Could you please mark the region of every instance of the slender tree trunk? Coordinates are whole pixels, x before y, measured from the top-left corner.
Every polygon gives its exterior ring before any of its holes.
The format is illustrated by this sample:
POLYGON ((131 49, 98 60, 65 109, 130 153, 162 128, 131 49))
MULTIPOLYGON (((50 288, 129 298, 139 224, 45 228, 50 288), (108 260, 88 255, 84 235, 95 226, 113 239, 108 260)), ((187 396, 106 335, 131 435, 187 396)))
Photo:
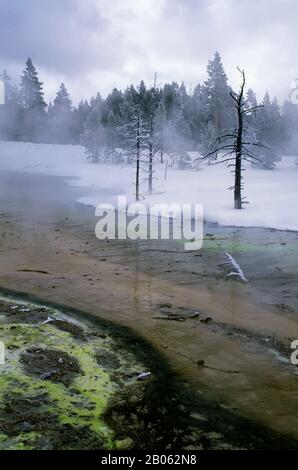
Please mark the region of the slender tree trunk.
POLYGON ((241 186, 241 154, 239 157, 237 154, 236 158, 235 167, 235 175, 234 196, 234 208, 237 209, 242 209, 242 205, 241 186))
POLYGON ((165 172, 164 179, 166 182, 167 178, 168 164, 168 160, 166 160, 165 172))
POLYGON ((239 96, 237 108, 238 124, 238 128, 236 144, 235 174, 234 195, 234 209, 242 209, 242 193, 241 195, 242 177, 241 173, 242 167, 242 148, 243 126, 243 116, 241 107, 242 103, 243 91, 243 86, 239 96))
POLYGON ((151 115, 150 124, 149 146, 149 168, 148 187, 148 193, 151 194, 152 194, 153 188, 153 115, 151 115))
POLYGON ((228 167, 233 167, 234 179, 234 184, 233 188, 234 192, 234 209, 242 209, 243 202, 242 193, 242 161, 253 162, 261 161, 247 146, 255 145, 260 148, 265 147, 259 142, 246 142, 244 125, 245 121, 245 116, 263 106, 254 106, 250 108, 245 107, 246 103, 244 97, 244 93, 246 81, 244 70, 238 69, 242 76, 242 82, 239 93, 238 95, 231 90, 230 95, 235 103, 235 107, 237 111, 237 127, 218 137, 212 145, 213 150, 210 151, 203 159, 209 159, 209 164, 211 156, 218 156, 222 151, 224 154, 221 160, 222 163, 228 163, 228 167))
MULTIPOLYGON (((154 101, 151 104, 150 128, 149 133, 149 167, 148 188, 148 193, 152 195, 153 187, 153 139, 154 127, 155 109, 155 105, 154 101)), ((156 85, 157 73, 155 73, 153 90, 155 93, 156 85)), ((154 95, 153 94, 153 98, 154 100, 154 95)))
POLYGON ((152 194, 153 188, 153 155, 152 142, 150 142, 149 147, 149 175, 148 186, 148 190, 149 194, 152 194))
POLYGON ((138 114, 137 125, 137 136, 136 145, 137 149, 136 162, 136 193, 135 198, 136 196, 136 201, 139 201, 140 199, 139 191, 140 181, 139 182, 140 174, 140 117, 138 114))

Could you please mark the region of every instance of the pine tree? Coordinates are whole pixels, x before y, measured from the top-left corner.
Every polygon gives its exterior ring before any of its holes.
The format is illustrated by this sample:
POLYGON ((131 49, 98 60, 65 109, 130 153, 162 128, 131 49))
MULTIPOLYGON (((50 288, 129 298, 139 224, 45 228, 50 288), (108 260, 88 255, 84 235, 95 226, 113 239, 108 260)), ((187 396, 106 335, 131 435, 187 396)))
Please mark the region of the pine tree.
POLYGON ((38 141, 42 140, 45 129, 46 117, 45 112, 46 104, 44 100, 43 83, 39 81, 38 74, 30 58, 26 61, 26 66, 21 79, 21 101, 24 112, 23 117, 22 133, 25 140, 38 141))
MULTIPOLYGON (((83 100, 74 109, 65 85, 61 84, 54 102, 50 104, 46 114, 42 83, 30 58, 22 75, 20 91, 13 86, 7 72, 2 73, 6 91, 6 105, 0 111, 0 134, 3 139, 41 141, 68 144, 85 144, 96 160, 117 162, 124 161, 123 155, 127 154, 127 163, 134 161, 134 152, 129 157, 129 150, 131 146, 131 135, 126 131, 134 120, 136 106, 140 111, 142 126, 142 148, 147 164, 149 193, 152 191, 153 169, 153 160, 158 154, 162 162, 164 153, 169 153, 174 164, 182 168, 190 167, 190 162, 187 154, 189 150, 199 150, 204 153, 210 153, 210 146, 216 137, 236 125, 235 114, 229 95, 231 91, 220 56, 217 52, 214 57, 207 65, 208 79, 203 85, 198 84, 192 92, 187 92, 184 82, 179 86, 177 82, 167 83, 161 90, 155 87, 148 89, 143 81, 135 88, 132 84, 123 92, 114 88, 105 100, 99 94, 88 102, 83 100), (143 137, 147 132, 147 140, 143 137)), ((296 136, 297 130, 296 105, 287 101, 281 111, 276 99, 271 100, 267 93, 263 101, 263 107, 258 114, 253 111, 246 115, 246 123, 243 133, 245 140, 254 144, 263 141, 268 149, 256 147, 254 150, 263 161, 256 164, 268 168, 273 168, 279 153, 295 153, 298 144, 296 136)), ((245 101, 245 107, 250 110, 257 106, 257 100, 253 90, 248 90, 245 101)))
POLYGON ((213 60, 209 61, 207 68, 208 78, 203 87, 203 99, 206 110, 206 122, 210 121, 213 125, 217 136, 221 134, 225 130, 231 127, 233 123, 232 119, 233 113, 230 97, 231 88, 229 87, 227 77, 222 64, 220 54, 216 52, 213 60))
POLYGON ((142 168, 142 165, 147 163, 146 158, 148 161, 150 141, 150 126, 148 120, 150 107, 143 105, 149 103, 147 90, 146 92, 143 82, 142 81, 137 91, 133 86, 126 89, 122 106, 121 105, 122 120, 118 130, 122 143, 122 148, 124 149, 128 164, 135 164, 136 173, 135 174, 135 198, 138 202, 142 196, 140 191, 141 185, 144 181, 141 181, 141 173, 142 169, 148 174, 148 166, 142 168))
POLYGON ((154 170, 154 163, 160 150, 159 143, 159 134, 157 128, 159 124, 159 119, 160 115, 158 115, 159 104, 161 100, 161 94, 156 85, 156 79, 157 75, 155 74, 154 84, 152 88, 147 91, 147 98, 146 102, 148 117, 148 193, 152 194, 153 190, 154 170))
MULTIPOLYGON (((259 140, 258 137, 258 133, 259 113, 261 113, 262 108, 259 109, 256 94, 252 89, 248 89, 244 106, 246 110, 250 110, 246 116, 246 121, 244 129, 244 137, 245 141, 249 143, 248 146, 251 152, 256 154, 260 159, 262 154, 267 150, 264 148, 258 148, 257 144, 259 140)), ((252 164, 254 166, 260 162, 253 161, 252 164)))
POLYGON ((59 90, 54 101, 54 108, 58 108, 56 109, 60 111, 58 112, 71 112, 72 108, 72 102, 69 94, 64 84, 65 83, 61 83, 59 90))
POLYGON ((282 120, 279 106, 275 98, 272 102, 267 91, 263 100, 261 109, 258 114, 256 130, 257 139, 263 142, 265 146, 262 150, 259 150, 259 156, 261 160, 254 163, 255 166, 267 169, 272 169, 275 167, 275 163, 281 159, 278 155, 281 148, 282 134, 282 120))
POLYGON ((177 83, 176 82, 172 82, 172 84, 165 84, 163 90, 164 108, 165 106, 166 118, 169 120, 173 119, 180 107, 179 92, 179 87, 177 83))
POLYGON ((23 73, 21 81, 21 92, 23 108, 27 110, 34 109, 40 111, 44 111, 46 107, 46 103, 44 102, 43 83, 39 81, 37 72, 33 64, 31 59, 29 58, 26 63, 26 67, 23 73))
POLYGON ((122 143, 119 132, 122 122, 122 108, 124 99, 122 92, 115 88, 112 91, 102 103, 102 123, 105 127, 106 133, 106 140, 107 152, 111 161, 117 163, 121 163, 123 160, 121 154, 122 153, 116 149, 122 147, 122 143))
POLYGON ((122 163, 123 161, 121 156, 121 152, 116 151, 118 150, 116 149, 121 147, 122 143, 119 137, 119 128, 121 125, 121 120, 120 116, 115 114, 112 109, 110 110, 107 117, 106 122, 105 128, 106 132, 106 144, 108 148, 109 152, 111 156, 111 161, 115 163, 122 163))
POLYGON ((97 163, 105 160, 106 156, 106 140, 105 129, 102 123, 102 109, 103 101, 101 96, 99 92, 95 98, 91 99, 89 111, 85 121, 84 127, 84 131, 82 137, 82 142, 85 146, 88 157, 93 163, 97 163))
POLYGON ((164 154, 166 150, 166 114, 163 95, 162 92, 160 98, 156 111, 155 118, 155 142, 157 147, 156 152, 159 152, 160 156, 160 163, 164 163, 164 154))
POLYGON ((213 144, 212 150, 203 158, 208 159, 212 155, 219 159, 218 163, 224 163, 233 168, 232 172, 234 175, 234 185, 229 189, 233 189, 234 197, 234 209, 241 209, 245 198, 242 197, 242 191, 243 187, 242 182, 243 178, 242 173, 243 169, 243 162, 247 162, 252 163, 260 160, 252 149, 257 148, 262 148, 263 144, 259 142, 255 144, 247 141, 245 138, 245 124, 247 116, 257 108, 248 108, 244 97, 244 93, 246 82, 245 71, 238 68, 242 78, 240 89, 238 93, 233 92, 229 93, 234 103, 234 107, 236 111, 237 119, 236 127, 227 131, 222 135, 217 137, 213 144))
POLYGON ((0 79, 3 81, 4 85, 4 94, 5 92, 4 100, 4 104, 7 104, 11 97, 11 88, 12 90, 11 82, 11 78, 7 73, 5 69, 4 69, 2 73, 0 75, 0 79))
POLYGON ((50 142, 61 144, 68 144, 73 143, 74 139, 73 132, 73 123, 72 102, 69 94, 64 84, 65 83, 61 83, 59 90, 54 101, 53 105, 49 106, 48 110, 49 122, 48 124, 49 128, 49 138, 50 142))
POLYGON ((204 108, 202 92, 202 87, 199 83, 195 88, 190 100, 190 118, 189 122, 192 136, 193 143, 195 148, 199 147, 202 143, 204 128, 205 130, 204 115, 204 108))
POLYGON ((77 144, 83 144, 83 136, 85 128, 87 117, 90 111, 90 107, 88 102, 85 100, 84 102, 82 99, 79 103, 78 107, 73 110, 73 123, 72 127, 73 131, 73 142, 77 144))
POLYGON ((1 139, 6 140, 20 140, 20 131, 22 112, 19 93, 16 87, 12 85, 11 79, 5 69, 0 75, 0 79, 2 79, 4 83, 5 95, 5 103, 0 106, 0 135, 1 139))
POLYGON ((290 101, 285 101, 283 105, 282 111, 283 129, 283 153, 290 155, 298 156, 298 106, 290 101))
MULTIPOLYGON (((217 136, 215 127, 213 123, 214 122, 208 121, 202 132, 202 136, 201 141, 202 146, 201 146, 203 153, 207 153, 209 154, 212 148, 212 146, 217 136)), ((212 160, 215 159, 215 155, 210 154, 208 160, 208 164, 210 165, 212 160)))

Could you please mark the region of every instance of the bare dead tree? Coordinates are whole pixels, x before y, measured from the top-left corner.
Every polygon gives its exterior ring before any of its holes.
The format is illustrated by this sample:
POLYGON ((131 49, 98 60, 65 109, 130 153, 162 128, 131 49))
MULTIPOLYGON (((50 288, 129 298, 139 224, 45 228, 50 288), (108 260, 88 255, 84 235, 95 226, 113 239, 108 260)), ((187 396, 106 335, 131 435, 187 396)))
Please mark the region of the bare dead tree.
POLYGON ((153 127, 154 113, 152 110, 150 118, 149 137, 149 166, 148 171, 149 169, 148 182, 148 193, 152 195, 153 187, 153 127))
POLYGON ((149 157, 148 180, 148 193, 152 195, 153 187, 153 150, 154 128, 154 124, 156 108, 156 99, 155 95, 156 91, 156 87, 157 73, 155 73, 154 82, 152 93, 151 102, 150 116, 149 129, 149 157))
POLYGON ((140 201, 140 195, 139 191, 140 187, 140 113, 138 112, 137 116, 137 120, 136 139, 136 191, 135 195, 136 201, 140 201))
POLYGON ((228 189, 234 190, 234 209, 241 209, 245 198, 242 197, 243 182, 242 170, 243 172, 243 161, 253 163, 261 160, 250 148, 267 148, 260 142, 246 142, 244 137, 245 133, 245 116, 258 110, 263 105, 247 108, 247 103, 244 97, 244 93, 246 82, 245 72, 238 67, 238 69, 242 77, 241 85, 238 94, 232 91, 229 94, 234 101, 237 114, 237 128, 227 131, 226 134, 216 138, 211 147, 211 151, 202 158, 209 160, 211 156, 215 157, 215 164, 220 163, 227 163, 227 166, 233 168, 232 172, 234 175, 234 186, 228 189))
POLYGON ((121 153, 122 157, 127 157, 127 163, 135 163, 135 200, 139 201, 143 198, 140 192, 141 180, 141 165, 144 151, 147 147, 146 145, 148 138, 147 124, 144 121, 142 110, 139 105, 129 106, 129 112, 126 123, 119 127, 119 134, 122 138, 125 146, 125 153, 121 153))
MULTIPOLYGON (((141 183, 142 184, 146 182, 141 180, 140 176, 141 170, 141 164, 147 162, 144 158, 144 148, 146 152, 148 137, 148 133, 146 124, 145 124, 142 116, 142 112, 140 107, 136 107, 135 120, 135 149, 136 169, 135 192, 135 197, 136 201, 140 201, 143 197, 140 192, 141 183)), ((149 150, 150 148, 150 138, 149 140, 149 150)), ((150 175, 149 173, 149 179, 150 175)), ((150 185, 150 179, 149 180, 150 185)))

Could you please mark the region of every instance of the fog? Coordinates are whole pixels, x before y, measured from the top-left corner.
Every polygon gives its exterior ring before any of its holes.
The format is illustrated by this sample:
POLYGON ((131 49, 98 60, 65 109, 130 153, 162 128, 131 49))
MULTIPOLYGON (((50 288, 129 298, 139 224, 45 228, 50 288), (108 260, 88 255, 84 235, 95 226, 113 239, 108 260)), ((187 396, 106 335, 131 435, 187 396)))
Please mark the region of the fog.
POLYGON ((26 450, 92 450, 101 464, 137 463, 134 451, 150 464, 196 463, 197 451, 232 450, 298 449, 297 363, 298 359, 297 292, 298 111, 297 0, 0 0, 0 367, 0 450, 21 450, 20 462, 26 450))
POLYGON ((297 154, 297 131, 298 114, 296 104, 292 100, 285 113, 282 104, 289 96, 293 82, 298 73, 295 59, 296 32, 295 13, 298 8, 293 0, 262 0, 253 6, 249 1, 224 0, 140 0, 116 1, 101 0, 29 1, 23 2, 0 2, 0 27, 2 43, 0 50, 1 69, 6 69, 12 80, 5 80, 10 96, 8 106, 0 111, 1 128, 0 135, 3 140, 11 140, 63 144, 83 144, 93 157, 100 147, 128 147, 120 138, 120 128, 131 124, 130 108, 141 104, 143 116, 148 126, 151 118, 147 108, 148 100, 156 101, 152 92, 154 77, 160 94, 154 122, 157 145, 163 146, 166 139, 168 151, 207 151, 212 140, 235 125, 235 109, 229 95, 231 89, 239 90, 239 66, 245 70, 247 83, 246 91, 252 88, 255 104, 266 104, 265 109, 258 119, 247 121, 249 139, 262 141, 279 154, 297 154), (39 102, 30 103, 30 96, 24 97, 25 84, 23 72, 27 58, 31 57, 34 65, 26 63, 26 73, 38 76, 39 81, 31 95, 37 94, 39 102), (132 84, 139 96, 130 99, 127 89, 132 84), (209 103, 213 84, 217 89, 218 96, 209 103), (63 92, 56 107, 57 91, 62 85, 63 92), (89 100, 84 105, 78 106, 80 100, 89 100), (220 53, 217 63, 215 51, 220 53), (223 83, 217 82, 216 73, 223 83))

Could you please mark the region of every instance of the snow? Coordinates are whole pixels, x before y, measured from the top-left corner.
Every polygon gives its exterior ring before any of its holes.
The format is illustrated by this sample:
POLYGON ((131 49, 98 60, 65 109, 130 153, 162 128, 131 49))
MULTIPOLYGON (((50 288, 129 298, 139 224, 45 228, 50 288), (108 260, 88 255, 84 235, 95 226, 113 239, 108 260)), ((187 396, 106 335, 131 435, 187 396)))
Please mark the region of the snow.
MULTIPOLYGON (((156 165, 155 195, 149 196, 145 194, 146 185, 142 186, 146 203, 193 203, 204 204, 204 216, 206 220, 224 225, 274 228, 282 230, 293 230, 298 231, 298 218, 296 214, 298 198, 298 169, 295 165, 295 158, 285 157, 277 165, 276 169, 272 171, 247 167, 244 173, 244 194, 249 202, 242 211, 233 209, 233 193, 227 189, 233 184, 233 178, 228 168, 224 165, 212 165, 202 164, 200 171, 188 170, 176 170, 169 168, 167 174, 167 181, 164 181, 164 166, 156 165)), ((92 188, 95 196, 89 197, 83 197, 83 191, 79 202, 95 206, 99 203, 111 201, 103 201, 103 190, 113 190, 115 194, 126 194, 129 202, 133 202, 134 184, 134 168, 103 164, 93 164, 87 161, 84 148, 79 146, 69 146, 5 142, 0 142, 0 170, 13 170, 67 177, 69 184, 84 188, 92 188)))

